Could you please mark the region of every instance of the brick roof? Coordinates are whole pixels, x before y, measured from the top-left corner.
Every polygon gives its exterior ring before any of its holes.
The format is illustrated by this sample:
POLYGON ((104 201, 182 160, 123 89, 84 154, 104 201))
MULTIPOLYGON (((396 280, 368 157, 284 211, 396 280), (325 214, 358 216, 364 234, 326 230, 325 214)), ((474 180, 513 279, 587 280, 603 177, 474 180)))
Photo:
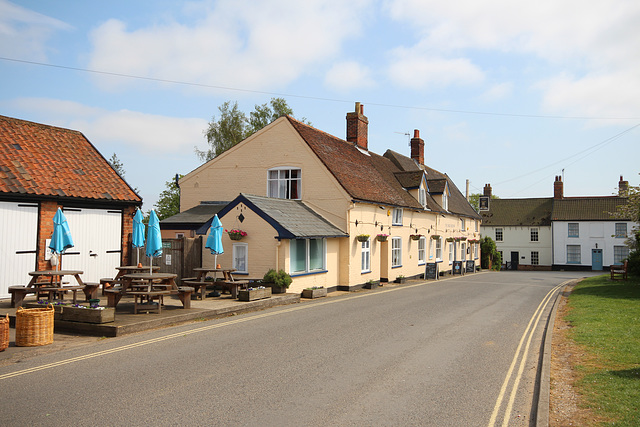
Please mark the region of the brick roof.
POLYGON ((81 132, 7 117, 0 115, 0 195, 30 195, 46 197, 92 199, 98 201, 119 201, 139 204, 142 200, 117 173, 81 132))
POLYGON ((623 197, 612 196, 608 197, 586 197, 566 198, 554 201, 552 217, 553 221, 566 221, 577 220, 587 221, 610 220, 622 220, 610 214, 616 211, 618 206, 627 204, 628 199, 623 197))
MULTIPOLYGON (((287 116, 288 120, 295 129, 346 191, 354 200, 422 210, 422 205, 406 190, 419 186, 423 170, 412 159, 389 150, 382 156, 356 148, 353 144, 307 125, 287 116)), ((476 218, 480 218, 461 193, 453 197, 453 204, 450 203, 450 211, 476 218)), ((460 192, 446 175, 425 167, 428 177, 430 173, 449 182, 452 193, 460 192)), ((427 196, 427 208, 437 212, 445 212, 428 193, 427 196)))

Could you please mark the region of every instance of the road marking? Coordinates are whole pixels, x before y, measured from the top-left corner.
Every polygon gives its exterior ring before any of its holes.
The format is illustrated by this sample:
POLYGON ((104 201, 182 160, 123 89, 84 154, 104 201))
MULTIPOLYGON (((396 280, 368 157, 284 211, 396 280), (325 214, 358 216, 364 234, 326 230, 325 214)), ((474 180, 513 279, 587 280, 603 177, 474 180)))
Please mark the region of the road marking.
MULTIPOLYGON (((450 277, 452 278, 441 279, 437 281, 423 282, 384 290, 371 293, 364 293, 351 295, 347 298, 329 298, 323 301, 319 301, 311 303, 305 303, 281 310, 258 314, 247 317, 234 319, 219 323, 205 326, 182 332, 175 333, 122 346, 85 355, 59 361, 6 374, 0 375, 0 381, 65 365, 112 354, 168 340, 182 337, 215 329, 255 320, 325 305, 330 304, 343 302, 358 298, 369 297, 382 294, 426 285, 437 284, 444 281, 453 280, 461 277, 450 277)), ((482 272, 474 274, 484 274, 482 272)))
POLYGON ((488 425, 490 427, 495 426, 496 420, 515 367, 518 361, 523 344, 526 339, 526 344, 518 370, 517 374, 514 379, 510 395, 505 412, 502 425, 503 427, 508 425, 510 418, 517 391, 528 356, 529 347, 539 320, 555 292, 570 282, 570 280, 562 283, 556 286, 547 293, 533 314, 521 338, 506 376, 501 388, 488 425))

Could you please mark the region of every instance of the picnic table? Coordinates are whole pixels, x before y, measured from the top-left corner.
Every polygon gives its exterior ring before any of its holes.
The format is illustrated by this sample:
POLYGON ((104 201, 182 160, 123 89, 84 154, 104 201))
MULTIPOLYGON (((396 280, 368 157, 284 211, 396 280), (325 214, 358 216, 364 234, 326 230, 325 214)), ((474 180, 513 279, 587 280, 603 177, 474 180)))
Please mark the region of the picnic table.
POLYGON ((223 289, 229 291, 233 299, 236 299, 238 294, 238 289, 246 287, 249 283, 249 280, 235 280, 232 273, 236 271, 235 269, 226 269, 210 267, 198 267, 193 269, 194 273, 197 273, 197 277, 184 279, 182 283, 195 289, 197 294, 199 290, 201 300, 206 298, 206 285, 213 284, 221 285, 223 289), (207 282, 206 278, 209 273, 214 273, 214 282, 207 282), (223 275, 223 280, 217 280, 215 274, 221 272, 223 275))
POLYGON ((178 287, 175 282, 176 274, 168 273, 136 273, 126 274, 121 276, 121 287, 108 289, 105 291, 108 296, 108 307, 116 307, 122 296, 129 295, 134 297, 134 315, 141 311, 154 311, 161 313, 164 297, 168 295, 178 295, 185 309, 190 308, 190 301, 193 288, 187 287, 178 287), (153 302, 157 299, 157 303, 153 302))
MULTIPOLYGON (((84 271, 72 270, 44 270, 29 272, 31 279, 26 286, 13 286, 8 289, 12 293, 11 304, 12 307, 21 306, 25 296, 29 293, 33 293, 38 296, 41 294, 47 294, 50 301, 59 295, 61 299, 65 293, 71 291, 73 294, 73 303, 77 304, 77 290, 85 290, 86 287, 80 276, 84 271), (65 286, 63 280, 64 276, 74 276, 77 285, 73 285, 65 286), (42 281, 41 278, 46 278, 48 281, 42 281)), ((86 294, 87 299, 91 296, 86 294)))

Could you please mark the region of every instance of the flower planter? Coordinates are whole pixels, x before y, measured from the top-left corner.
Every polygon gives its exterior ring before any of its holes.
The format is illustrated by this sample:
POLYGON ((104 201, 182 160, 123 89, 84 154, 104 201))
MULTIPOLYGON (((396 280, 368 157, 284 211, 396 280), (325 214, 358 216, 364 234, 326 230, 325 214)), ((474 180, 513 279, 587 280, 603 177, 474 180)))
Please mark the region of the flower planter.
POLYGON ((387 236, 376 236, 377 241, 382 242, 388 241, 387 240, 387 236))
POLYGON ((262 299, 271 298, 272 293, 271 288, 260 288, 260 289, 238 290, 238 299, 241 301, 252 301, 262 299))
POLYGON ((266 287, 272 288, 271 289, 272 294, 282 294, 287 292, 287 288, 283 286, 279 286, 272 283, 264 283, 262 284, 266 287))
POLYGON ((244 237, 240 234, 229 234, 229 238, 232 240, 237 241, 241 240, 244 237))
POLYGON ((84 308, 69 306, 63 306, 61 320, 66 321, 100 324, 114 322, 115 318, 115 307, 104 307, 100 309, 84 308))
POLYGON ((369 240, 370 236, 368 235, 357 235, 356 238, 358 242, 365 242, 369 240))
POLYGON ((304 289, 302 292, 302 297, 305 298, 312 299, 316 298, 325 297, 327 296, 327 289, 325 288, 317 288, 315 289, 304 289))
POLYGON ((364 286, 365 289, 373 289, 378 288, 379 284, 379 282, 377 281, 373 281, 371 282, 367 282, 364 286))
POLYGON ((396 278, 394 283, 403 284, 406 282, 406 278, 396 278))
POLYGON ((418 240, 423 236, 419 234, 418 234, 414 234, 410 236, 412 240, 418 240))

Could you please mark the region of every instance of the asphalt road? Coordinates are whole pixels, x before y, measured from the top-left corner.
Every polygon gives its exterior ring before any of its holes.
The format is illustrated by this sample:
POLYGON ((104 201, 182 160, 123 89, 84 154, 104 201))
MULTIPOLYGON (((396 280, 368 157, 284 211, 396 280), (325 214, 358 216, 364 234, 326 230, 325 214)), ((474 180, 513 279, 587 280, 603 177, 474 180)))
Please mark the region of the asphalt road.
POLYGON ((383 287, 376 291, 357 292, 229 318, 203 322, 95 342, 88 345, 26 359, 18 363, 0 367, 0 425, 82 425, 335 426, 461 426, 530 425, 543 329, 559 284, 586 274, 565 272, 485 272, 428 283, 383 287))

